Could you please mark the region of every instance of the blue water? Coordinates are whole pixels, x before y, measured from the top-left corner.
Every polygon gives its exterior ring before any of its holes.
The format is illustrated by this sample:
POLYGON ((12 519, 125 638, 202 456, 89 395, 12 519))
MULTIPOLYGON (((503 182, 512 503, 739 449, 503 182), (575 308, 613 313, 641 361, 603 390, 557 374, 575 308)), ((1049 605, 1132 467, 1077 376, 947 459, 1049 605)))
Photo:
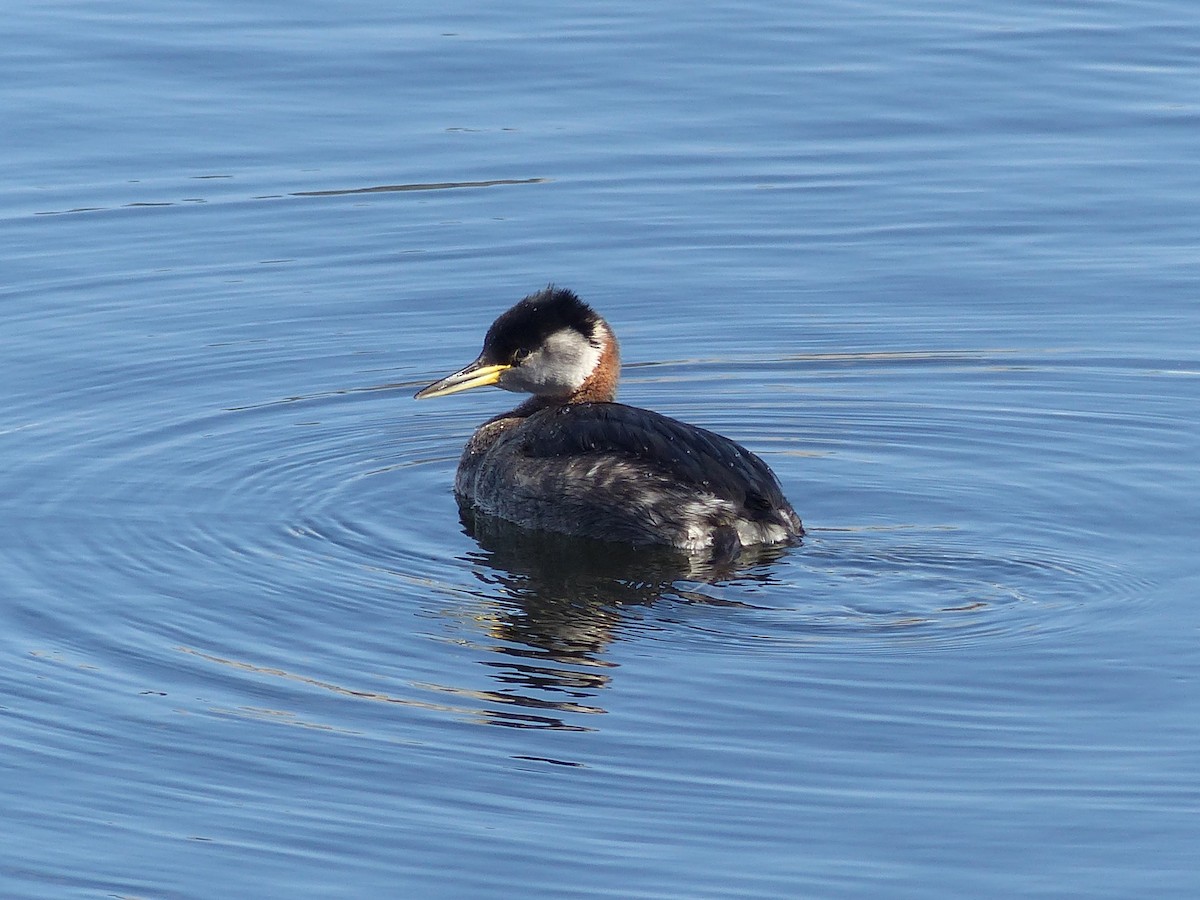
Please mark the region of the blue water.
POLYGON ((1200 14, 1190 1, 1097 3, 616 4, 595 8, 458 2, 410 11, 389 3, 120 3, 30 3, 8 11, 3 27, 0 331, 0 798, 0 896, 18 898, 407 897, 1193 897, 1200 893, 1200 512, 1200 14), (414 404, 411 391, 471 360, 493 316, 550 280, 574 288, 606 316, 623 342, 623 399, 730 434, 770 462, 810 532, 803 543, 713 582, 666 566, 592 567, 557 550, 464 533, 450 490, 458 452, 473 427, 512 399, 495 391, 414 404))

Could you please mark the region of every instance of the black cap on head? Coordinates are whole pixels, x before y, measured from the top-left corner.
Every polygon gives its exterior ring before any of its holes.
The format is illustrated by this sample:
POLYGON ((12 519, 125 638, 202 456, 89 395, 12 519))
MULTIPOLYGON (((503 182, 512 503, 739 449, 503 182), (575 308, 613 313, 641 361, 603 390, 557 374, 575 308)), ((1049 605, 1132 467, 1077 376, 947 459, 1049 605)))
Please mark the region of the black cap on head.
POLYGON ((510 363, 518 351, 532 351, 543 343, 551 334, 568 329, 574 330, 595 347, 600 345, 596 330, 601 318, 571 290, 550 286, 524 298, 496 319, 487 332, 484 342, 483 356, 496 363, 510 363))

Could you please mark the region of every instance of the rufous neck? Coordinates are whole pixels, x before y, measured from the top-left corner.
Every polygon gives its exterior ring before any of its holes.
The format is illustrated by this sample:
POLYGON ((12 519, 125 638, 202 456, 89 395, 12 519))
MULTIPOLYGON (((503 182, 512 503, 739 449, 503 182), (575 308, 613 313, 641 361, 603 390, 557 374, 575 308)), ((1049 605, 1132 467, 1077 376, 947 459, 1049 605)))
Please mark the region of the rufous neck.
POLYGON ((606 325, 600 325, 604 341, 599 360, 592 372, 579 387, 565 402, 575 403, 590 402, 613 402, 616 397, 620 374, 620 355, 618 342, 606 325))

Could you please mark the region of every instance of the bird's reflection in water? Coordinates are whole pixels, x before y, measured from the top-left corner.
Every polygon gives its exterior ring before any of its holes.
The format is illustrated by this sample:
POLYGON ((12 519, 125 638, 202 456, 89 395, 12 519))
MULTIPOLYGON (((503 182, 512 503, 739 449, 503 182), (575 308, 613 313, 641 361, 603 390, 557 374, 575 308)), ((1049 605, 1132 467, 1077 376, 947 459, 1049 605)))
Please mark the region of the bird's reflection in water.
POLYGON ((735 577, 740 581, 769 581, 772 562, 788 551, 782 546, 747 548, 734 560, 718 561, 661 546, 637 546, 530 530, 479 513, 465 506, 459 508, 464 530, 478 542, 480 551, 469 556, 478 579, 494 587, 499 601, 491 613, 487 633, 498 642, 490 648, 502 659, 489 661, 507 703, 526 708, 530 714, 514 716, 511 708, 490 718, 493 723, 525 727, 570 727, 545 713, 555 708, 563 712, 604 712, 590 701, 609 684, 612 662, 605 658, 605 650, 618 635, 623 619, 640 614, 665 595, 677 601, 741 606, 737 601, 719 600, 697 590, 697 583, 715 583, 735 577))

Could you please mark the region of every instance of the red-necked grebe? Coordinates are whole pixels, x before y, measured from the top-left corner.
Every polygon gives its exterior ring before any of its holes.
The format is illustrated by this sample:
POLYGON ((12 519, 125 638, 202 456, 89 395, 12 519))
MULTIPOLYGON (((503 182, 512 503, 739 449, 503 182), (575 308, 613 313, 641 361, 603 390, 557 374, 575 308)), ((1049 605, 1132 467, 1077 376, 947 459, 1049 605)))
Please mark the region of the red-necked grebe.
POLYGON ((728 438, 651 411, 614 402, 620 366, 618 343, 607 323, 570 290, 551 286, 520 301, 492 323, 476 361, 416 393, 417 399, 438 397, 489 385, 534 395, 523 404, 484 423, 468 441, 457 470, 454 489, 460 501, 480 512, 530 528, 637 544, 663 544, 686 550, 732 554, 744 545, 781 543, 803 536, 803 527, 770 468, 757 456, 728 438))

